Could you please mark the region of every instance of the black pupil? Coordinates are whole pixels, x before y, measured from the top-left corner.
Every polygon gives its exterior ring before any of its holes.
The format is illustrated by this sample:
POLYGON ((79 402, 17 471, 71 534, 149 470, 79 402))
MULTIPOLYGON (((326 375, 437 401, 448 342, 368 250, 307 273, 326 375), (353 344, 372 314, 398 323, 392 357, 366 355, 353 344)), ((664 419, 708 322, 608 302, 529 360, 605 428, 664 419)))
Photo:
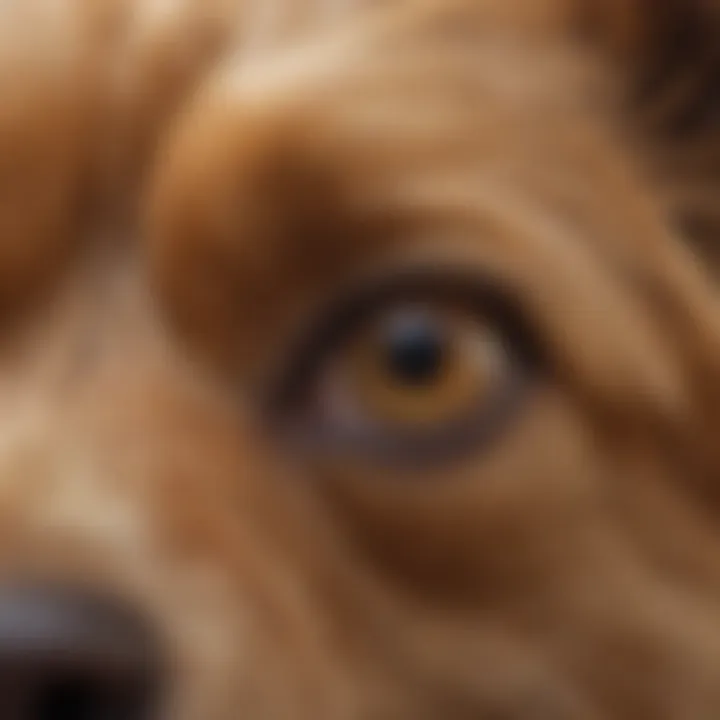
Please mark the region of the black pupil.
POLYGON ((437 379, 443 368, 446 352, 446 339, 442 329, 436 320, 421 312, 403 314, 392 318, 383 329, 382 339, 385 363, 391 376, 406 385, 419 386, 430 384, 437 379))

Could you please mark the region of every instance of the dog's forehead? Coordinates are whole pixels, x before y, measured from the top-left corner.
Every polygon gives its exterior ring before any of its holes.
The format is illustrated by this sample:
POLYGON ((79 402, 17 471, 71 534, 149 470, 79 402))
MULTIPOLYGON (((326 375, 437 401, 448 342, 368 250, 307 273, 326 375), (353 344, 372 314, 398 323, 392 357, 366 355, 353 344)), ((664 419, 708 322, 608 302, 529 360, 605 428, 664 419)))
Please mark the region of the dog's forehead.
MULTIPOLYGON (((190 115, 189 134, 197 131, 201 169, 251 143, 249 165, 268 148, 276 155, 293 143, 332 161, 340 175, 379 203, 404 190, 401 181, 413 181, 404 200, 410 210, 449 195, 455 198, 471 178, 453 176, 458 166, 485 172, 493 164, 509 169, 514 161, 533 192, 544 178, 530 167, 577 169, 571 141, 580 126, 567 111, 573 77, 555 70, 572 64, 525 52, 518 38, 505 44, 512 52, 495 52, 506 29, 538 38, 549 9, 566 5, 560 0, 542 0, 535 11, 505 10, 496 3, 481 0, 468 11, 466 2, 428 2, 376 24, 382 31, 363 34, 354 21, 346 34, 328 42, 311 42, 286 52, 283 39, 299 26, 301 38, 327 27, 328 17, 337 19, 363 2, 224 0, 74 0, 29 0, 0 7, 0 24, 9 40, 0 53, 0 82, 4 83, 4 104, 0 116, 0 260, 0 289, 6 278, 30 277, 25 287, 46 282, 37 276, 38 266, 54 267, 69 246, 88 234, 87 224, 106 214, 134 223, 137 204, 144 202, 145 179, 186 107, 208 87, 215 87, 215 114, 241 123, 219 133, 203 117, 190 115), (485 32, 469 46, 457 39, 464 20, 499 28, 503 32, 485 32), (311 112, 304 117, 282 103, 298 95, 311 112), (313 96, 313 82, 334 76, 331 92, 313 96), (245 112, 248 103, 259 105, 255 128, 245 112), (553 136, 568 157, 564 163, 549 145, 553 136), (303 123, 314 137, 297 139, 303 123), (437 51, 441 47, 459 47, 446 57, 437 51), (439 172, 452 164, 450 178, 439 172), (559 119, 573 131, 564 134, 559 119), (487 92, 474 93, 485 82, 487 92)), ((253 194, 214 193, 215 186, 199 187, 193 163, 184 172, 181 162, 179 183, 186 187, 186 209, 167 204, 168 215, 185 215, 211 195, 229 197, 235 213, 245 205, 263 209, 253 194)), ((350 258, 347 227, 333 227, 332 243, 342 247, 342 260, 350 258)), ((278 182, 276 194, 285 203, 299 195, 278 182)), ((231 180, 237 181, 237 162, 221 162, 231 180)), ((368 234, 355 233, 357 248, 369 249, 368 234)), ((280 255, 289 243, 262 246, 280 255)), ((266 211, 276 217, 284 208, 275 204, 266 211)), ((293 234, 307 250, 308 235, 293 234)), ((202 227, 203 245, 212 228, 202 227)), ((387 246, 384 236, 375 245, 387 246)))
MULTIPOLYGON (((354 34, 364 8, 379 6, 384 10, 399 6, 395 21, 385 23, 392 33, 400 25, 406 25, 412 34, 427 25, 443 27, 445 13, 449 24, 468 15, 466 7, 456 14, 452 7, 463 3, 426 2, 406 13, 403 2, 366 0, 201 0, 69 0, 29 0, 5 3, 0 8, 0 30, 3 40, 0 52, 0 79, 4 100, 0 120, 3 130, 3 158, 32 153, 36 157, 48 151, 37 142, 41 135, 56 148, 64 147, 67 164, 89 165, 92 172, 120 176, 148 160, 158 134, 164 130, 178 108, 192 95, 219 61, 230 55, 237 56, 237 65, 252 64, 256 57, 271 58, 259 77, 263 85, 271 84, 274 66, 273 52, 290 41, 311 39, 337 27, 348 28, 347 15, 358 13, 349 25, 354 34)), ((480 2, 474 19, 504 26, 508 22, 492 3, 480 2)), ((300 52, 292 62, 301 71, 316 58, 331 68, 334 58, 312 52, 300 52)), ((561 0, 543 0, 542 7, 561 6, 561 0)), ((346 45, 350 33, 344 33, 336 45, 346 45)), ((288 75, 288 63, 280 63, 284 75, 288 75)), ((7 162, 7 174, 18 172, 7 162)), ((516 15, 534 17, 534 11, 516 15)))

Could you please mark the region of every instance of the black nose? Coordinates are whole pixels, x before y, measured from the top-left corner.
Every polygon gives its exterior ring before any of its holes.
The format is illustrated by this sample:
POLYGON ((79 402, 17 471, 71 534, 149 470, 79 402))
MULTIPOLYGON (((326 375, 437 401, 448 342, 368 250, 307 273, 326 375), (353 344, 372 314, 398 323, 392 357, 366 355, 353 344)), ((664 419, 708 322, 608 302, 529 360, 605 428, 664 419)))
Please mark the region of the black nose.
POLYGON ((152 720, 159 687, 159 671, 157 650, 147 627, 131 613, 110 602, 64 591, 31 589, 0 590, 0 717, 4 720, 152 720))

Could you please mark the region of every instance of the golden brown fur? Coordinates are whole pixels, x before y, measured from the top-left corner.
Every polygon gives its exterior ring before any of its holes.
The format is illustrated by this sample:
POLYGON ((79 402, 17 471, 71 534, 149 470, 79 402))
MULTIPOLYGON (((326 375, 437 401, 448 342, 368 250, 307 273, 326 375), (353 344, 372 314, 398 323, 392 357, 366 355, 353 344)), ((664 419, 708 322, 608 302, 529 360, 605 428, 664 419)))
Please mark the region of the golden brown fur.
POLYGON ((5 325, 0 358, 0 561, 4 581, 27 577, 111 590, 152 616, 174 658, 166 714, 178 720, 462 720, 708 720, 720 714, 720 452, 720 316, 711 267, 720 167, 717 12, 711 2, 661 2, 668 20, 647 0, 390 0, 386 2, 295 0, 17 0, 0 8, 0 301, 5 325), (270 378, 299 330, 347 287, 385 270, 428 262, 493 277, 516 299, 547 349, 547 372, 513 424, 490 446, 450 464, 403 471, 359 456, 341 463, 315 454, 297 456, 257 419, 255 390, 270 378), (689 22, 691 53, 680 52, 667 29, 689 22))

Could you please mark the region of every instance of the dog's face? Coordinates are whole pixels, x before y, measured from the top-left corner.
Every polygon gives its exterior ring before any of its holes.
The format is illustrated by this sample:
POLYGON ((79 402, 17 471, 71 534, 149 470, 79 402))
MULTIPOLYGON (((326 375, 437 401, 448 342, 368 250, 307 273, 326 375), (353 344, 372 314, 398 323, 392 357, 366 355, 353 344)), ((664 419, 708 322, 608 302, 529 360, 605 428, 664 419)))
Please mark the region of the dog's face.
POLYGON ((691 3, 667 3, 662 20, 686 22, 698 61, 682 75, 665 40, 669 28, 638 3, 464 1, 330 9, 293 3, 24 1, 2 9, 0 64, 0 300, 4 319, 0 361, 0 703, 14 718, 169 718, 180 720, 464 720, 699 720, 720 714, 720 543, 717 512, 720 318, 710 272, 690 247, 713 236, 717 103, 705 91, 718 66, 700 50, 715 18, 693 26, 691 3), (660 69, 641 97, 637 81, 660 69))

